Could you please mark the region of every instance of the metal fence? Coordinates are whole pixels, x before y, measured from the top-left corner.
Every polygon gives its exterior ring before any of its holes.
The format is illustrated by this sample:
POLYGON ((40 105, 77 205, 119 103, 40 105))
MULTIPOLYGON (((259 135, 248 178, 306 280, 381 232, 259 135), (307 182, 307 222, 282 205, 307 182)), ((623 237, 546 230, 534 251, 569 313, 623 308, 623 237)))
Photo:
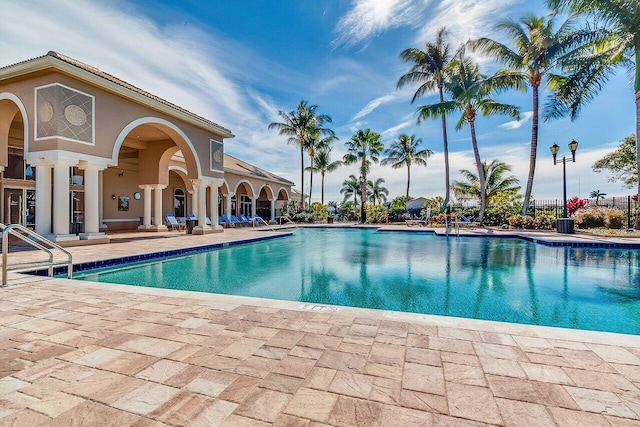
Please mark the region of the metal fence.
MULTIPOLYGON (((600 206, 618 209, 624 212, 627 228, 632 228, 635 219, 638 206, 638 202, 632 199, 631 195, 617 196, 597 200, 597 204, 595 199, 586 199, 589 206, 600 206)), ((563 207, 562 200, 558 199, 536 200, 531 201, 528 214, 534 217, 538 214, 543 212, 547 214, 551 213, 556 219, 562 217, 563 207)))

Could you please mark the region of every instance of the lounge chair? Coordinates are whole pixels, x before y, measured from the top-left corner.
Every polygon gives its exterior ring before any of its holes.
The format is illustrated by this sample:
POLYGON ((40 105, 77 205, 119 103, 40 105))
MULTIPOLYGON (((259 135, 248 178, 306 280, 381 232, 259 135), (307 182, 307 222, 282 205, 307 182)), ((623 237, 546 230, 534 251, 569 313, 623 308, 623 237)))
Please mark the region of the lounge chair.
POLYGON ((167 227, 171 230, 180 230, 184 229, 183 225, 178 222, 174 214, 166 214, 165 216, 165 220, 167 227))
POLYGON ((417 219, 410 219, 405 221, 406 225, 410 227, 415 225, 418 226, 425 226, 427 225, 429 221, 429 217, 425 215, 417 219))
POLYGON ((211 226, 212 224, 212 223, 211 219, 207 216, 206 215, 205 220, 206 225, 207 225, 211 226))
POLYGON ((464 215, 465 214, 460 214, 456 219, 457 224, 460 228, 460 226, 465 227, 476 227, 480 226, 480 223, 476 221, 473 221, 473 218, 470 218, 464 215))
POLYGON ((239 220, 245 225, 252 225, 253 223, 253 219, 250 219, 250 217, 248 217, 242 214, 239 215, 239 220))
POLYGON ((262 218, 260 216, 256 215, 252 217, 250 216, 249 215, 248 219, 250 222, 257 226, 265 225, 266 224, 262 218))
POLYGON ((235 227, 236 225, 226 214, 222 214, 220 218, 222 222, 222 225, 226 227, 235 227))
POLYGON ((230 219, 236 226, 241 225, 247 225, 240 221, 235 215, 231 215, 230 219))

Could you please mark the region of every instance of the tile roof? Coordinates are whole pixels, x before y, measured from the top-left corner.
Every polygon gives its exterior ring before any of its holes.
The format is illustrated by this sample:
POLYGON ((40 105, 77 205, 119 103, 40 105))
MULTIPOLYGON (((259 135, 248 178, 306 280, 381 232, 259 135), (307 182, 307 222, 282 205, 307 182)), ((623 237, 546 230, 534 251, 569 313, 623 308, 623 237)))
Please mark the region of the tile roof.
POLYGON ((245 175, 250 175, 259 178, 278 182, 287 185, 294 185, 294 183, 256 166, 251 164, 225 153, 224 156, 224 170, 232 173, 235 172, 245 175))
POLYGON ((83 70, 103 79, 116 84, 126 89, 139 94, 154 101, 158 102, 172 109, 189 116, 216 128, 224 132, 231 134, 230 130, 210 120, 189 111, 179 106, 161 98, 149 92, 143 90, 116 77, 99 69, 86 64, 73 58, 61 54, 54 51, 49 51, 46 55, 19 62, 8 66, 0 67, 0 70, 6 69, 12 67, 48 57, 56 59, 83 70))

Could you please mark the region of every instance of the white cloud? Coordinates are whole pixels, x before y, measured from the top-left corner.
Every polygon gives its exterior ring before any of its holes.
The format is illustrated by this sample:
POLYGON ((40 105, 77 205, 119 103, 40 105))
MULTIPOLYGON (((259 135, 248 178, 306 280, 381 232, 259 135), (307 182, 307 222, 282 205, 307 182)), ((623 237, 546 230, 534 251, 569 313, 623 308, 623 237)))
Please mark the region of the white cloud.
POLYGON ((391 94, 387 94, 377 98, 371 101, 363 108, 350 119, 350 123, 366 116, 372 112, 377 108, 382 105, 396 100, 399 96, 396 92, 391 94))
POLYGON ((392 127, 382 132, 381 131, 381 135, 382 139, 393 138, 395 138, 400 130, 410 126, 414 124, 414 122, 412 121, 404 121, 395 126, 392 127))
POLYGON ((414 25, 422 20, 422 16, 427 2, 423 1, 409 0, 354 0, 353 5, 347 14, 340 19, 335 30, 338 34, 337 38, 334 42, 349 45, 360 43, 390 28, 408 25, 414 25))
POLYGON ((421 42, 434 39, 437 32, 441 27, 446 26, 451 33, 451 40, 463 43, 470 39, 482 37, 492 33, 493 28, 498 21, 513 12, 512 6, 523 1, 521 0, 442 0, 430 2, 435 6, 430 12, 427 22, 423 25, 417 40, 421 42))
POLYGON ((526 111, 528 112, 523 112, 521 115, 521 119, 508 122, 505 123, 498 126, 498 127, 502 129, 506 129, 510 130, 519 128, 530 121, 533 115, 533 111, 526 111))

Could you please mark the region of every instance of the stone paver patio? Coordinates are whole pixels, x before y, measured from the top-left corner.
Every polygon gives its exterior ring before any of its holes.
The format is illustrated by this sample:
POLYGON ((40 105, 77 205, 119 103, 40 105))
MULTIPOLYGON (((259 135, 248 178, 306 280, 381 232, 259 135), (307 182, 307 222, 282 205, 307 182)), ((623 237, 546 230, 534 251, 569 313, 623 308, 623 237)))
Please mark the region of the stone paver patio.
MULTIPOLYGON (((0 290, 0 426, 103 426, 218 426, 464 426, 482 425, 529 426, 640 426, 640 337, 482 321, 178 291, 11 275, 10 285, 0 290)), ((251 230, 233 230, 211 236, 156 235, 154 239, 135 238, 100 246, 71 248, 76 262, 256 236, 251 230)))

